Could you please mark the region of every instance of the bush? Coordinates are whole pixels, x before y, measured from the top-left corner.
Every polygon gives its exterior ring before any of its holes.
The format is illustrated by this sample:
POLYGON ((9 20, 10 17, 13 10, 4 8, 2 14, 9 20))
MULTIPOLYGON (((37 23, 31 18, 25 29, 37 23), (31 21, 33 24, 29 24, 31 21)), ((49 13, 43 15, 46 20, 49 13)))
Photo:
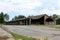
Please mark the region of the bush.
POLYGON ((60 24, 60 18, 58 18, 56 22, 58 23, 56 24, 60 24))

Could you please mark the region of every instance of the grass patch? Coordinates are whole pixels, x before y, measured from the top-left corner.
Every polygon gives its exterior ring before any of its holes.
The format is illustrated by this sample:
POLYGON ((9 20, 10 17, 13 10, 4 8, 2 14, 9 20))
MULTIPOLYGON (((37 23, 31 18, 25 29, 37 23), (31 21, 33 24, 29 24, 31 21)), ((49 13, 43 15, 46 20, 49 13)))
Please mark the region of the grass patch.
POLYGON ((48 40, 47 36, 44 40, 48 40))
POLYGON ((0 26, 1 28, 1 23, 0 26))
POLYGON ((52 25, 49 27, 54 28, 60 28, 60 25, 52 25))
POLYGON ((1 39, 5 39, 9 38, 9 37, 5 35, 1 37, 0 38, 1 39))
POLYGON ((0 29, 2 26, 2 24, 0 24, 0 29))
POLYGON ((60 36, 60 34, 52 34, 55 36, 60 36))
POLYGON ((14 33, 9 31, 10 34, 17 40, 17 39, 28 40, 37 40, 34 38, 25 36, 14 33))
POLYGON ((56 28, 60 28, 60 25, 55 25, 56 28))
POLYGON ((34 38, 25 36, 17 34, 7 30, 3 27, 1 28, 3 29, 12 35, 16 40, 20 39, 25 40, 37 40, 34 38))
MULTIPOLYGON (((15 40, 19 39, 26 40, 38 40, 35 38, 29 37, 17 34, 9 31, 9 32, 15 39, 15 40)), ((43 40, 48 40, 47 36, 46 38, 43 38, 43 40)), ((40 38, 39 40, 41 40, 40 38)))

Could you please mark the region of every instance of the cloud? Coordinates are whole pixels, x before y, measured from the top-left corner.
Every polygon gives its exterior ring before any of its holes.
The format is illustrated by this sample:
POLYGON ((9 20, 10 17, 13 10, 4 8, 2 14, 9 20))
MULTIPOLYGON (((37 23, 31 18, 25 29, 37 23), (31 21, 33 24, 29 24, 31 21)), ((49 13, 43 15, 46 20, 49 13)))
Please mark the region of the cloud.
POLYGON ((47 14, 49 15, 56 14, 60 15, 60 0, 0 0, 0 12, 2 12, 2 11, 9 14, 11 19, 13 17, 14 17, 16 15, 23 15, 27 16, 30 15, 34 15, 47 14), (13 14, 14 16, 12 16, 13 14))
POLYGON ((18 1, 12 0, 5 0, 7 1, 0 2, 0 10, 1 8, 3 12, 4 11, 6 10, 7 12, 10 11, 20 10, 24 11, 28 9, 29 9, 31 11, 30 9, 33 9, 34 8, 42 5, 41 2, 36 1, 32 0, 16 0, 18 1))

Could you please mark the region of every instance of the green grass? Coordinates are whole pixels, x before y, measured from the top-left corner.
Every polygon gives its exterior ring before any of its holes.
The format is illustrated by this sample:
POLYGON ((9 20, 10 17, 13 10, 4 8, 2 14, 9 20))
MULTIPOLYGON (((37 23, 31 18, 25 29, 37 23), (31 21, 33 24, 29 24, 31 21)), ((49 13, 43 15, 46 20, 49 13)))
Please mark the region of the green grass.
POLYGON ((0 24, 0 29, 2 26, 2 24, 0 24))
MULTIPOLYGON (((36 38, 29 37, 17 34, 9 31, 9 32, 15 39, 15 40, 19 39, 26 40, 36 40, 36 38)), ((45 39, 44 37, 44 40, 48 40, 47 36, 45 39)), ((39 40, 40 40, 40 39, 39 38, 39 40)))
POLYGON ((55 25, 56 28, 60 28, 60 25, 55 25))
POLYGON ((37 40, 34 38, 21 35, 11 32, 8 33, 12 34, 12 36, 16 39, 28 40, 37 40))
POLYGON ((1 28, 1 23, 0 26, 1 28))
POLYGON ((47 36, 44 40, 48 40, 47 36))
POLYGON ((52 34, 55 36, 60 36, 60 34, 52 34))
POLYGON ((60 25, 50 25, 51 28, 60 28, 60 25))

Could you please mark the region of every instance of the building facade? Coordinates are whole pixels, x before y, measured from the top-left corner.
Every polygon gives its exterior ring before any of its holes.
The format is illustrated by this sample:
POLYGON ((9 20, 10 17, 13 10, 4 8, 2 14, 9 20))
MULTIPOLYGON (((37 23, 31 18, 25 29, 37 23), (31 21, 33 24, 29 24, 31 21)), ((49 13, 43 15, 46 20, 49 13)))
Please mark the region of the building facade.
POLYGON ((32 25, 36 24, 45 25, 53 24, 56 25, 56 20, 52 19, 52 18, 45 14, 42 15, 34 16, 33 16, 26 18, 19 19, 7 22, 5 22, 5 24, 12 25, 32 25))

